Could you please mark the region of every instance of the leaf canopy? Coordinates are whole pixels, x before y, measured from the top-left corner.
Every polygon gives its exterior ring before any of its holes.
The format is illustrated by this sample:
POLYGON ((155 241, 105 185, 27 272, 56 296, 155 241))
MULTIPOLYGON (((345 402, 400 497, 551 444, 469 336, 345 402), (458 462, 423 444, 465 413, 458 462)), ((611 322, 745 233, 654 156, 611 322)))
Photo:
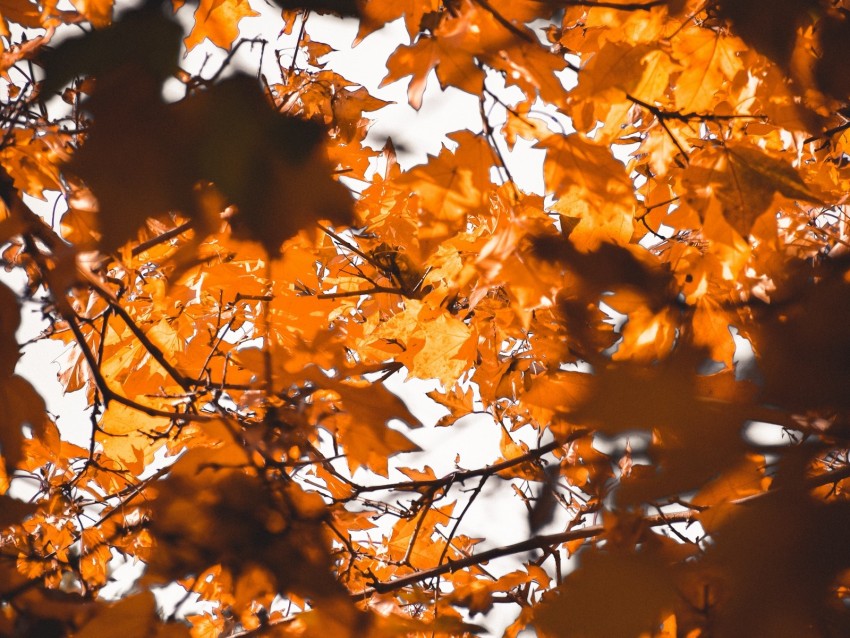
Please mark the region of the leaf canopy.
POLYGON ((850 478, 849 221, 850 147, 847 1, 537 0, 277 1, 273 12, 255 0, 150 1, 131 9, 107 0, 42 3, 0 1, 0 253, 6 273, 0 288, 0 635, 37 637, 462 636, 533 631, 543 638, 786 637, 850 636, 847 482, 850 478), (434 86, 478 103, 478 127, 449 132, 438 151, 413 165, 403 145, 369 132, 403 101, 422 117, 440 97, 434 86), (402 34, 370 87, 344 76, 340 61, 396 31, 402 34), (184 592, 170 604, 153 595, 164 585, 184 592), (32 359, 62 353, 32 373, 32 359), (248 35, 260 14, 266 18, 261 36, 248 35), (349 26, 353 44, 332 36, 349 26))

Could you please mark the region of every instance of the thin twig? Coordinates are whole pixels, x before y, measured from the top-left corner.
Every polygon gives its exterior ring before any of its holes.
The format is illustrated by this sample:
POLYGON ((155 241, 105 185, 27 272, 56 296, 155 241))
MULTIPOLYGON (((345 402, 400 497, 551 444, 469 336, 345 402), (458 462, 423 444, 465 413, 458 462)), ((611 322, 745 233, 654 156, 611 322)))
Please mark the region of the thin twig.
MULTIPOLYGON (((566 444, 556 441, 551 442, 520 456, 491 465, 473 470, 457 471, 439 478, 428 480, 399 482, 391 484, 367 486, 357 486, 355 491, 359 494, 370 492, 391 490, 396 491, 418 492, 424 490, 445 487, 457 483, 463 483, 466 479, 497 474, 504 470, 538 458, 566 444)), ((581 430, 581 435, 587 434, 589 430, 581 430)))
POLYGON ((193 222, 190 220, 176 227, 162 233, 133 247, 130 254, 135 257, 151 248, 177 237, 192 228, 193 222))

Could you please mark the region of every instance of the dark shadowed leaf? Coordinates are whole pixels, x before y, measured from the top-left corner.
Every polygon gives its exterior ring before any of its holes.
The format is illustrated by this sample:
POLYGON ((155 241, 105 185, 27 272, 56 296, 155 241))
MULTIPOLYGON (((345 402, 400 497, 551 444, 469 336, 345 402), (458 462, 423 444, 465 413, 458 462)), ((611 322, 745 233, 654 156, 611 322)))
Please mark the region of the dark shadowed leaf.
POLYGON ((782 638, 847 635, 850 630, 850 616, 845 608, 829 596, 839 574, 850 566, 850 547, 846 541, 846 531, 850 525, 850 502, 821 503, 814 500, 802 488, 801 454, 793 462, 785 465, 774 483, 781 488, 751 504, 739 505, 714 535, 715 543, 706 554, 706 570, 720 569, 723 575, 711 595, 718 603, 713 613, 717 635, 768 635, 782 638))
POLYGON ((210 210, 197 187, 212 182, 228 203, 239 208, 234 224, 246 237, 261 242, 271 255, 276 255, 281 243, 320 218, 339 224, 352 223, 351 202, 347 190, 330 176, 331 168, 323 153, 324 126, 283 115, 274 110, 255 79, 237 75, 170 105, 161 100, 162 82, 176 67, 180 28, 150 7, 130 14, 110 28, 67 41, 45 59, 48 89, 56 89, 69 79, 69 69, 94 74, 97 81, 92 95, 83 105, 95 120, 82 147, 65 167, 89 186, 98 200, 102 250, 111 252, 135 236, 147 218, 178 210, 190 216, 201 236, 215 229, 215 217, 219 210, 210 210), (148 43, 162 39, 164 44, 150 55, 148 43))
POLYGON ((818 0, 724 0, 717 4, 718 15, 730 22, 734 32, 759 51, 782 65, 788 65, 795 44, 795 31, 809 11, 816 10, 819 4, 818 0))
POLYGON ((534 611, 534 625, 553 637, 586 638, 600 636, 615 638, 637 638, 646 632, 651 632, 672 609, 676 602, 676 594, 669 569, 658 556, 645 552, 623 553, 588 551, 581 556, 579 567, 534 611))

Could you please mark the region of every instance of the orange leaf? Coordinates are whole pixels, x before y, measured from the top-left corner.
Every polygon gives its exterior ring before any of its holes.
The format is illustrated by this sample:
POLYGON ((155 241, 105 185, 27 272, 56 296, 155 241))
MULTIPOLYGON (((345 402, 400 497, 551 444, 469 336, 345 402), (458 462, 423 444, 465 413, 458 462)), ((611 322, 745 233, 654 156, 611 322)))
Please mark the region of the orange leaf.
POLYGON ((185 48, 190 51, 205 39, 209 39, 214 45, 224 49, 230 49, 239 34, 238 25, 243 18, 260 15, 251 8, 248 0, 200 0, 194 15, 194 25, 189 35, 184 39, 185 48))

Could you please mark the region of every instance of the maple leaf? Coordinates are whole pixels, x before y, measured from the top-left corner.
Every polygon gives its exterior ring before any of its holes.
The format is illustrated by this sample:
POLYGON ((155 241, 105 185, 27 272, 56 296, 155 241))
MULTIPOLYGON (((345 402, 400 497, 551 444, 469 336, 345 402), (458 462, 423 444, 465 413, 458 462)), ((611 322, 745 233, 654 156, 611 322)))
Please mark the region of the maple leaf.
POLYGON ((503 29, 497 28, 486 34, 474 23, 480 18, 478 8, 471 3, 461 2, 464 10, 442 17, 433 34, 420 37, 412 46, 401 45, 386 62, 388 72, 381 86, 413 74, 408 90, 409 103, 417 111, 421 106, 428 74, 434 69, 442 89, 452 86, 476 95, 483 91, 484 72, 476 63, 475 56, 485 51, 491 38, 499 42, 503 29))
POLYGON ((427 164, 413 168, 396 178, 393 185, 408 192, 416 193, 427 226, 425 230, 420 231, 420 238, 435 243, 464 226, 469 215, 482 212, 489 207, 489 191, 491 187, 489 172, 493 162, 493 152, 482 138, 469 132, 451 134, 450 139, 459 144, 455 153, 446 148, 442 149, 439 155, 430 159, 427 164))
POLYGON ((426 565, 442 553, 442 543, 434 542, 433 537, 437 532, 437 525, 448 525, 455 504, 449 504, 439 508, 432 508, 408 520, 402 519, 394 526, 387 547, 395 559, 426 565))
POLYGON ((8 174, 13 179, 15 188, 19 191, 44 200, 46 191, 62 190, 60 173, 57 165, 69 157, 64 147, 67 141, 64 135, 57 131, 51 131, 35 139, 23 131, 15 131, 9 135, 9 144, 0 151, 0 163, 8 174))
POLYGON ((415 451, 420 449, 400 432, 389 427, 389 422, 394 419, 399 419, 416 428, 421 425, 401 400, 385 388, 376 388, 363 385, 358 386, 314 377, 314 382, 330 389, 341 398, 343 407, 350 418, 334 420, 339 432, 340 441, 347 452, 348 463, 352 470, 359 466, 365 466, 385 477, 388 473, 388 456, 400 453, 415 451))
POLYGON ((29 60, 36 56, 43 46, 49 41, 52 30, 44 35, 36 37, 27 42, 12 45, 8 50, 0 51, 0 75, 7 75, 7 72, 22 60, 29 60))
POLYGON ((425 16, 437 12, 441 6, 438 0, 401 0, 397 2, 387 3, 372 0, 368 0, 361 5, 361 18, 356 41, 359 41, 385 25, 403 17, 408 34, 412 40, 421 30, 425 16))
POLYGON ((537 146, 547 151, 544 167, 544 177, 547 189, 555 195, 558 200, 555 207, 561 214, 581 219, 569 236, 575 244, 585 250, 592 250, 605 241, 624 244, 630 240, 633 230, 634 197, 632 186, 624 167, 613 157, 608 149, 574 135, 566 136, 552 135, 539 142, 537 146))
POLYGON ((435 425, 438 427, 445 427, 453 424, 456 420, 474 412, 474 394, 471 388, 462 389, 457 383, 450 392, 434 391, 428 393, 428 396, 433 400, 449 409, 449 413, 439 419, 435 425))
POLYGON ((95 28, 102 28, 107 26, 112 22, 113 6, 113 0, 76 0, 72 3, 77 9, 95 28))
MULTIPOLYGON (((410 81, 408 91, 408 99, 411 106, 417 110, 421 107, 428 76, 433 69, 438 69, 437 76, 443 88, 454 86, 474 94, 479 93, 483 88, 484 72, 475 65, 469 53, 458 47, 451 39, 452 33, 448 32, 442 40, 432 36, 424 36, 411 46, 403 45, 394 52, 387 65, 388 72, 380 86, 394 82, 407 76, 413 76, 410 81)), ((465 29, 460 28, 459 33, 465 33, 465 29)))
MULTIPOLYGON (((397 341, 396 335, 405 334, 405 341, 399 344, 400 352, 395 353, 395 359, 406 366, 413 376, 425 379, 439 379, 446 389, 451 388, 467 368, 475 353, 476 339, 475 331, 461 321, 441 312, 436 312, 425 304, 414 300, 408 300, 405 311, 380 324, 369 334, 362 346, 366 352, 384 348, 381 341, 397 341)), ((391 346, 391 351, 397 350, 391 346)))
POLYGON ((251 9, 249 0, 200 0, 194 15, 194 24, 191 32, 184 40, 185 50, 190 51, 206 39, 210 40, 213 44, 223 49, 230 49, 239 34, 238 27, 240 21, 247 17, 254 17, 261 14, 251 9))
POLYGON ((0 451, 6 463, 7 472, 11 474, 23 457, 24 434, 22 428, 27 427, 37 434, 41 433, 47 417, 44 401, 27 380, 17 375, 4 375, 0 380, 0 394, 4 408, 0 423, 0 451))
POLYGON ((676 75, 673 94, 676 107, 689 111, 701 111, 715 104, 719 95, 728 90, 731 81, 744 67, 741 55, 744 49, 737 39, 712 30, 702 29, 687 29, 671 42, 671 56, 680 64, 681 72, 676 75))
POLYGON ((11 34, 8 27, 10 23, 18 24, 25 27, 34 28, 41 26, 41 12, 37 4, 25 0, 19 1, 3 2, 0 14, 0 31, 4 37, 9 37, 11 34))
POLYGON ((365 135, 367 121, 362 116, 364 112, 375 111, 391 103, 371 96, 363 86, 353 90, 340 90, 335 93, 332 99, 331 106, 333 114, 333 120, 339 128, 343 140, 350 142, 361 132, 365 135))
POLYGON ((582 66, 578 86, 570 94, 570 101, 581 106, 581 110, 577 110, 576 127, 580 130, 589 130, 595 127, 597 119, 605 124, 593 137, 597 140, 606 140, 620 135, 621 127, 633 105, 627 97, 636 98, 644 101, 665 92, 672 74, 679 70, 679 66, 666 53, 649 44, 635 46, 627 43, 613 41, 605 43, 595 55, 582 66))
POLYGON ((777 193, 787 198, 813 202, 819 201, 820 197, 804 183, 798 172, 786 162, 746 143, 731 143, 725 146, 708 147, 695 154, 694 161, 684 173, 682 179, 686 181, 694 198, 691 203, 698 209, 705 209, 704 199, 715 198, 723 205, 723 215, 733 228, 743 237, 747 237, 757 218, 767 211, 777 193))
POLYGON ((538 4, 524 2, 496 2, 492 4, 461 0, 451 11, 431 14, 436 22, 431 34, 421 35, 414 44, 400 46, 387 61, 388 72, 382 85, 413 74, 408 90, 409 104, 416 109, 420 109, 428 75, 433 68, 442 89, 452 86, 476 95, 482 92, 485 74, 481 64, 483 62, 504 73, 509 84, 518 85, 531 100, 538 95, 557 104, 562 102, 560 84, 555 74, 567 67, 564 59, 540 47, 535 37, 524 23, 547 14, 538 4))

